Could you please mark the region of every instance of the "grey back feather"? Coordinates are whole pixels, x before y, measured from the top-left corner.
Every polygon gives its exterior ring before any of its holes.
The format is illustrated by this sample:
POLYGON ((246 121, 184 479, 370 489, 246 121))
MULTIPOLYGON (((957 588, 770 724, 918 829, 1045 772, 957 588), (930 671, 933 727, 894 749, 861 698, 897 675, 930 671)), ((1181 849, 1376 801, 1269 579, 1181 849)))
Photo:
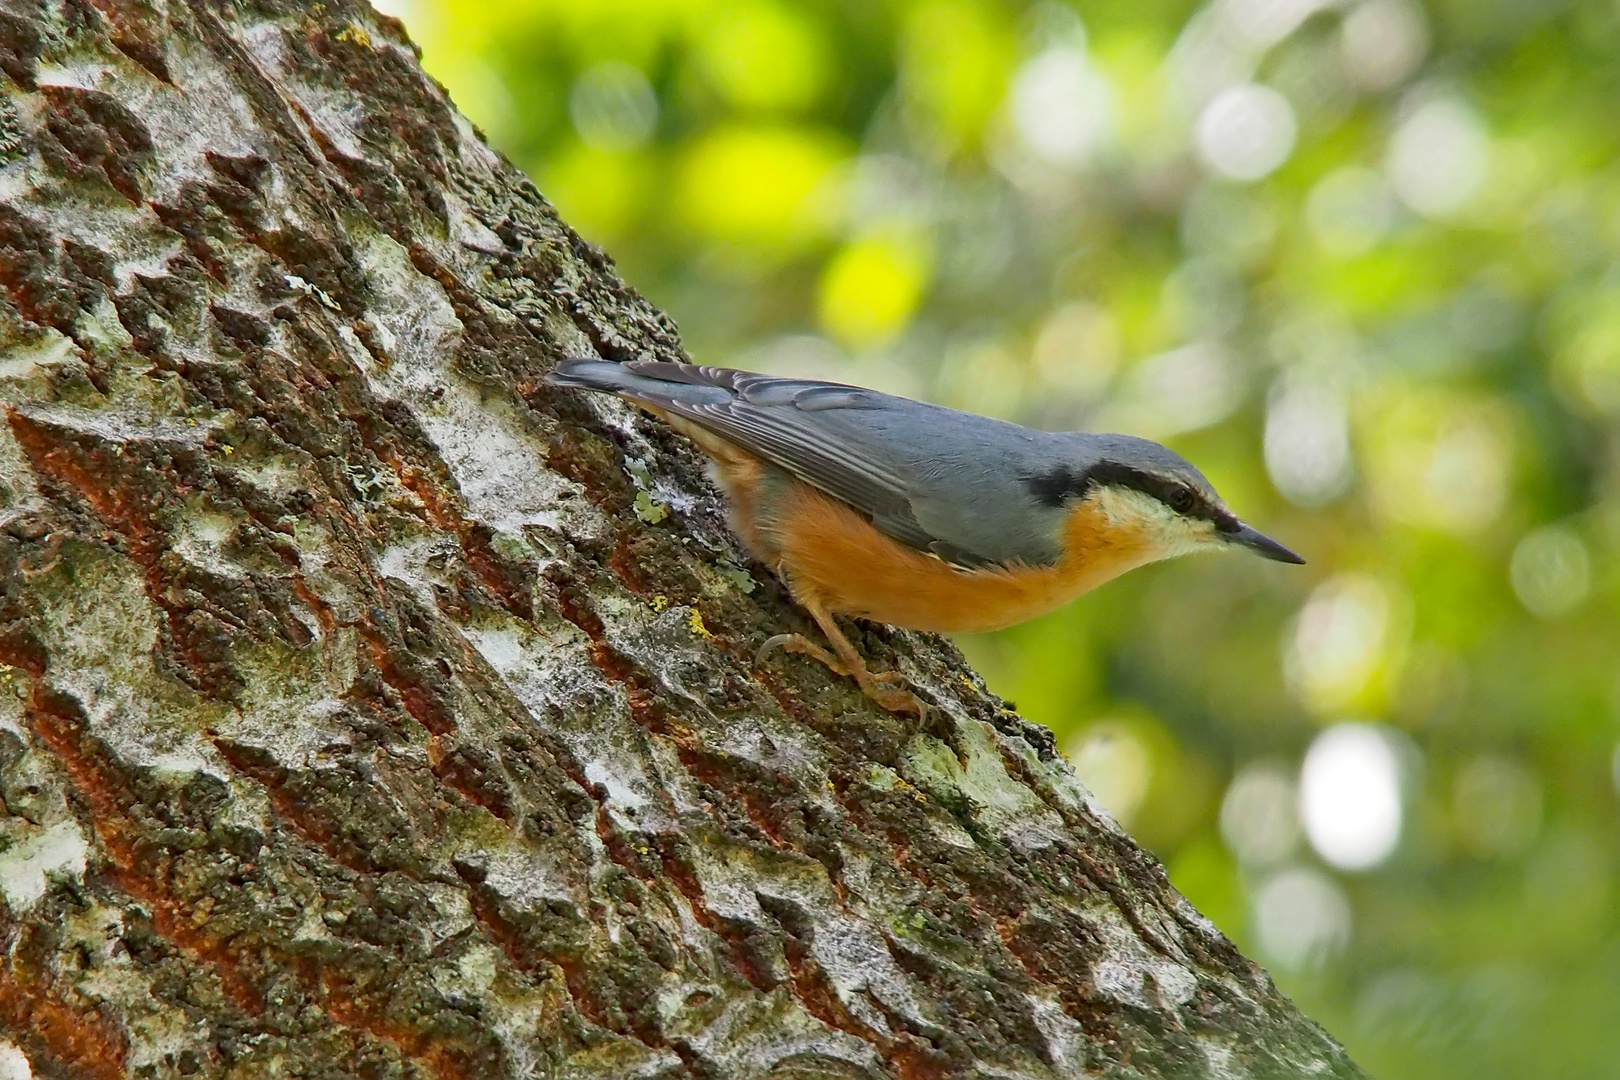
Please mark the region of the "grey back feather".
POLYGON ((1101 458, 1108 441, 1127 437, 1047 432, 843 384, 776 377, 729 369, 649 361, 622 364, 581 359, 560 364, 551 377, 555 383, 605 391, 673 413, 707 429, 862 512, 881 531, 904 544, 967 567, 995 564, 1049 565, 1059 559, 1063 508, 1035 497, 1029 482, 1061 465, 1078 475, 1101 458))

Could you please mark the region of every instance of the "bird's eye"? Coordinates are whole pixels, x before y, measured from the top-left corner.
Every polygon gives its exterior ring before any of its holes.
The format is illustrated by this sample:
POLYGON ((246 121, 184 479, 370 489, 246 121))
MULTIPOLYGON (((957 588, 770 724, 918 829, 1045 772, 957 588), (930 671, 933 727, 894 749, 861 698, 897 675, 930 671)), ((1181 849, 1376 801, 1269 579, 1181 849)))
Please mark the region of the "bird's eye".
POLYGON ((1184 488, 1175 488, 1169 494, 1168 500, 1170 507, 1178 513, 1185 514, 1191 511, 1196 505, 1196 497, 1190 489, 1184 488))

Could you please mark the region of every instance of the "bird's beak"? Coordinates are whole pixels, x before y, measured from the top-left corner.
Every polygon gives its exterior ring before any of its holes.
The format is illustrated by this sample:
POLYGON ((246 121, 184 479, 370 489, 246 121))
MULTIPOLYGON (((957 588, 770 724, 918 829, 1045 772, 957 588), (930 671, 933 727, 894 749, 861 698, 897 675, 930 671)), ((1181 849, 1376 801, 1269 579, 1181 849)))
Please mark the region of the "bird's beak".
POLYGON ((1246 547, 1266 559, 1297 565, 1304 565, 1306 560, 1291 550, 1248 525, 1240 523, 1237 530, 1226 534, 1227 543, 1246 547))

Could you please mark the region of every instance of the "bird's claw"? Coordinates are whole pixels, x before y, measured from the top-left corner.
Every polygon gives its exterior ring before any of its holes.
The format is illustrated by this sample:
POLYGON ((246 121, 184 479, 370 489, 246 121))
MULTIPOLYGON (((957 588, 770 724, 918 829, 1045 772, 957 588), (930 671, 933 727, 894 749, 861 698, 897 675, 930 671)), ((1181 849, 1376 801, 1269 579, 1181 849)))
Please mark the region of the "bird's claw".
POLYGON ((830 669, 836 674, 845 677, 850 675, 849 669, 831 653, 801 635, 793 633, 785 633, 773 636, 766 641, 755 654, 754 663, 756 667, 763 663, 768 654, 778 649, 811 657, 830 669))

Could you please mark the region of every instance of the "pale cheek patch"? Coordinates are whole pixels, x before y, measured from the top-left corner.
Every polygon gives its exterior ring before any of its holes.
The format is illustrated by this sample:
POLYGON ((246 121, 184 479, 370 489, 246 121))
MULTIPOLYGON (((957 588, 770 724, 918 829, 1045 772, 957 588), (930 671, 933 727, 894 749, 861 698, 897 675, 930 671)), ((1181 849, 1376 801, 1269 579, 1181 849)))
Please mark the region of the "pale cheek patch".
POLYGON ((1213 523, 1202 519, 1188 518, 1177 514, 1157 499, 1138 491, 1116 488, 1101 488, 1090 499, 1114 527, 1132 532, 1143 538, 1152 553, 1151 562, 1209 549, 1219 542, 1213 523))

